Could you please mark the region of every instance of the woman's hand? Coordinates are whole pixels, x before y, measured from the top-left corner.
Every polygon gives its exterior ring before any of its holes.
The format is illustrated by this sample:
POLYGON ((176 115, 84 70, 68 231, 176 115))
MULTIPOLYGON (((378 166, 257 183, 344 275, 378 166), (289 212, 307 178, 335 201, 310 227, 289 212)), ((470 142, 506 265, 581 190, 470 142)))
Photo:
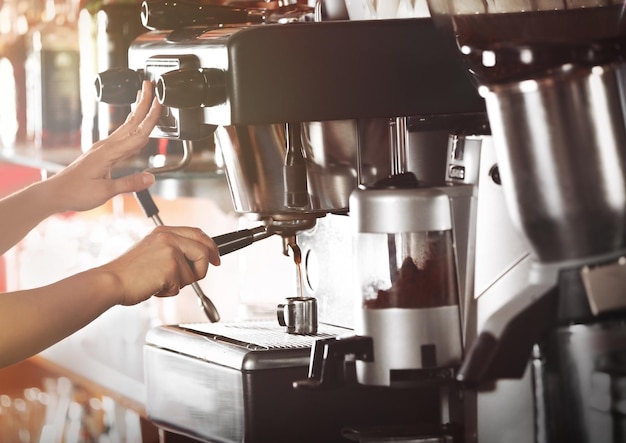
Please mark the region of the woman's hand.
POLYGON ((117 304, 132 305, 139 303, 153 296, 173 296, 183 287, 206 276, 209 265, 220 265, 219 251, 213 240, 197 228, 165 227, 154 228, 150 234, 120 257, 102 266, 84 271, 46 286, 1 294, 0 295, 0 367, 7 366, 37 353, 80 329, 117 304))
POLYGON ((120 257, 94 270, 103 271, 114 277, 113 287, 118 297, 116 304, 125 305, 134 305, 154 296, 172 296, 178 294, 181 288, 205 277, 210 264, 216 266, 221 263, 217 246, 213 240, 198 228, 158 226, 151 233, 120 257))
POLYGON ((113 179, 111 173, 115 164, 136 154, 147 144, 151 132, 160 117, 161 108, 157 100, 153 98, 151 82, 144 81, 135 108, 129 115, 124 123, 108 137, 95 143, 91 148, 62 171, 47 180, 47 189, 50 197, 58 207, 55 212, 88 210, 100 206, 114 196, 123 193, 140 191, 149 187, 154 181, 154 176, 149 173, 139 173, 119 178, 113 179))

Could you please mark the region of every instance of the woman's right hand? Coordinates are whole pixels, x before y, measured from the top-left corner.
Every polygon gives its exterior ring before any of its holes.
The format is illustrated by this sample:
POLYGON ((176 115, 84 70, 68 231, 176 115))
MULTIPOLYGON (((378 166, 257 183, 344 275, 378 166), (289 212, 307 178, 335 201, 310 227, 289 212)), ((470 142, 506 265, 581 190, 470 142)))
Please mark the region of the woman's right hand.
POLYGON ((114 277, 115 292, 119 298, 115 303, 122 305, 135 305, 153 296, 166 297, 178 294, 181 288, 205 277, 210 265, 218 266, 220 262, 219 252, 216 244, 211 238, 198 228, 184 227, 159 226, 125 253, 99 269, 114 277))

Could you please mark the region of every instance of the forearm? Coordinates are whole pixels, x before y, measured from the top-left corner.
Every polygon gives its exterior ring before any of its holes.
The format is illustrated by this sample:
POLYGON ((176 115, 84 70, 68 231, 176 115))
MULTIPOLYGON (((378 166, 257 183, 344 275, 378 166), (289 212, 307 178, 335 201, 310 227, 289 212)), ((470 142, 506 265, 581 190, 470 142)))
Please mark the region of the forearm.
POLYGON ((1 219, 0 226, 1 230, 0 239, 0 255, 4 253, 18 242, 44 219, 56 213, 59 209, 53 193, 48 192, 48 183, 44 181, 35 183, 23 189, 0 200, 0 211, 1 219))
POLYGON ((85 326, 117 303, 116 289, 119 285, 114 276, 100 268, 83 272, 44 287, 33 289, 0 294, 0 367, 7 366, 34 355, 85 326))

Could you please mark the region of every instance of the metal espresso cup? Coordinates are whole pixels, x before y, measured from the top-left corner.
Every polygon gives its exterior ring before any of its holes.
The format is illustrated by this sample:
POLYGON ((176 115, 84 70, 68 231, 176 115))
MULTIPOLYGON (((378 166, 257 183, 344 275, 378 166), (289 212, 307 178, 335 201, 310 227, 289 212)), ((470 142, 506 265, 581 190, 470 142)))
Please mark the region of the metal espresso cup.
POLYGON ((278 304, 277 311, 277 315, 279 324, 285 327, 286 332, 292 334, 316 334, 318 326, 317 303, 316 298, 312 297, 287 297, 285 303, 278 304))

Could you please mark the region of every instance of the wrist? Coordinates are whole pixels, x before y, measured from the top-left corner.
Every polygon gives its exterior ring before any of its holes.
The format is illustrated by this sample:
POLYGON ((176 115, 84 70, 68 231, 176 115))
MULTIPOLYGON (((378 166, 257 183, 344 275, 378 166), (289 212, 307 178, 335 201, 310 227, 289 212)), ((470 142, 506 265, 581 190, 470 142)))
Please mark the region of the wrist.
POLYGON ((29 200, 34 207, 39 209, 42 215, 42 219, 46 218, 52 215, 63 212, 65 211, 62 201, 62 193, 58 192, 55 189, 53 180, 42 180, 31 185, 24 191, 29 194, 29 200))
POLYGON ((85 271, 85 274, 88 274, 88 283, 92 290, 93 296, 100 298, 104 310, 108 309, 114 306, 123 304, 124 294, 122 282, 120 278, 114 273, 101 266, 85 271))

